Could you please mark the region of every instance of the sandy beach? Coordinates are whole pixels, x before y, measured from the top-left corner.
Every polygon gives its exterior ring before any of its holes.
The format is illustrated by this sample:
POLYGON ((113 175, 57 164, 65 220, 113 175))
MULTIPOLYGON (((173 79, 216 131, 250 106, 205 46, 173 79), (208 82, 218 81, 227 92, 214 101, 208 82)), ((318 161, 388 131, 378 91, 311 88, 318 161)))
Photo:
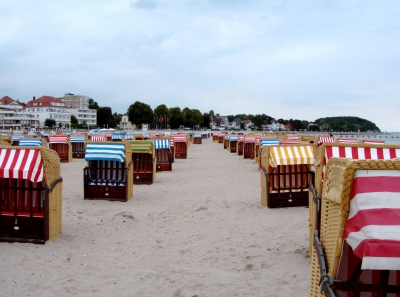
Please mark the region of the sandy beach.
POLYGON ((246 159, 224 150, 222 144, 214 143, 208 138, 200 145, 191 145, 188 149, 188 159, 175 161, 172 172, 158 172, 155 184, 149 185, 135 185, 133 199, 127 202, 93 201, 83 199, 83 169, 86 161, 75 159, 70 163, 61 164, 61 173, 63 180, 63 234, 54 241, 42 245, 15 243, 0 243, 1 288, 0 296, 169 296, 174 297, 239 296, 308 296, 310 260, 307 254, 308 244, 308 208, 269 209, 260 207, 260 174, 253 160, 246 159))

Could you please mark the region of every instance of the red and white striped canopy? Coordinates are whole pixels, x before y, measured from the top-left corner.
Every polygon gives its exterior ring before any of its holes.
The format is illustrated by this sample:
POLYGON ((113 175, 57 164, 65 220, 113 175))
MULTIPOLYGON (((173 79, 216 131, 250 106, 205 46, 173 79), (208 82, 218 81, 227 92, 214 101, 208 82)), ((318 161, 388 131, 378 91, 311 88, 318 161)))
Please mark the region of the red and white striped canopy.
POLYGON ((255 143, 256 139, 254 136, 247 136, 244 138, 244 142, 247 143, 255 143))
POLYGON ((40 150, 36 150, 28 149, 24 150, 20 149, 6 149, 2 148, 4 149, 0 149, 0 178, 5 178, 24 179, 29 180, 33 182, 41 182, 43 179, 43 175, 44 173, 40 150))
POLYGON ((334 142, 334 137, 326 136, 319 136, 318 139, 318 146, 324 143, 330 143, 334 142))
POLYGON ((186 136, 172 136, 174 137, 170 137, 174 139, 174 142, 186 142, 187 138, 186 140, 186 136))
POLYGON ((49 136, 49 143, 59 143, 68 144, 68 140, 67 136, 49 136))
POLYGON ((366 144, 385 144, 385 141, 381 140, 364 140, 363 143, 366 144))
POLYGON ((322 174, 322 179, 324 179, 325 170, 328 162, 331 157, 347 158, 357 160, 386 160, 398 158, 400 157, 400 149, 392 148, 383 148, 379 147, 373 148, 367 148, 347 146, 348 147, 338 146, 333 146, 327 145, 325 148, 325 153, 323 169, 322 174))
POLYGON ((288 135, 287 138, 287 140, 299 140, 299 136, 297 135, 288 135))
POLYGON ((352 144, 357 143, 357 139, 355 138, 338 138, 337 141, 339 143, 348 143, 352 144))
POLYGON ((362 260, 362 265, 361 269, 382 270, 400 270, 400 170, 357 170, 355 174, 350 201, 350 210, 345 229, 344 237, 353 250, 354 254, 362 260))
POLYGON ((103 135, 94 135, 92 136, 91 137, 91 141, 104 142, 105 140, 105 136, 103 135))

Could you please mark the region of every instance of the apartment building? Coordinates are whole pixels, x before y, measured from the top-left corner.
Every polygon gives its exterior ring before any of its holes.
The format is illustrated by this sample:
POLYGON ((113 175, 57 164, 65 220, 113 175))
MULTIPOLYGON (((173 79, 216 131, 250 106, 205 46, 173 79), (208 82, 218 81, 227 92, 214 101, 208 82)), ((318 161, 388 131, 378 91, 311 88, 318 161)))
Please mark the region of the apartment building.
POLYGON ((69 112, 77 118, 79 124, 82 124, 84 122, 88 125, 93 126, 97 126, 97 110, 93 109, 89 109, 89 98, 88 96, 69 93, 64 94, 66 95, 57 98, 64 102, 67 107, 69 108, 69 112))
POLYGON ((8 96, 4 96, 4 97, 0 99, 0 129, 4 130, 15 129, 19 130, 23 129, 38 128, 38 123, 32 114, 24 110, 24 106, 19 101, 13 99, 8 96))

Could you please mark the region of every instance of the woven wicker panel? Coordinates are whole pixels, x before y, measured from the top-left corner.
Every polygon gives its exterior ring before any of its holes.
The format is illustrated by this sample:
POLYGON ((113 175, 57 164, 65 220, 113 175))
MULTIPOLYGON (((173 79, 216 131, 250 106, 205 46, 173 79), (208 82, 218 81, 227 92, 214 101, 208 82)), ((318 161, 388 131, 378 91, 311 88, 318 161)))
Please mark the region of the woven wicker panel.
POLYGON ((53 190, 49 195, 49 241, 51 241, 55 239, 61 234, 62 234, 62 183, 60 183, 55 186, 53 190))
POLYGON ((313 248, 310 256, 311 260, 310 281, 310 288, 309 297, 322 297, 325 295, 320 293, 320 288, 318 284, 318 283, 320 279, 320 269, 316 251, 313 248))
POLYGON ((264 208, 268 206, 267 197, 267 180, 263 170, 260 170, 261 184, 261 197, 260 206, 264 208))

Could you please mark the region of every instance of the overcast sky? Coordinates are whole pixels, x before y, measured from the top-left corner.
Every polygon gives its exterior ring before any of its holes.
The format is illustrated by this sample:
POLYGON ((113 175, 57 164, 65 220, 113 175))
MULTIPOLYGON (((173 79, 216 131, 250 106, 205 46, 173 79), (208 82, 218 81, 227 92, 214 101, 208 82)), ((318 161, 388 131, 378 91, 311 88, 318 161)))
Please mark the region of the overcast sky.
POLYGON ((244 113, 249 114, 266 114, 275 118, 309 120, 332 116, 356 116, 373 121, 382 131, 400 131, 400 1, 340 1, 192 0, 183 1, 163 0, 140 0, 136 1, 110 0, 70 0, 66 1, 28 0, 0 0, 0 98, 6 95, 23 102, 46 95, 58 97, 68 93, 87 95, 103 106, 110 106, 113 112, 125 113, 129 105, 137 101, 149 104, 153 109, 162 103, 170 107, 198 109, 203 113, 212 110, 223 115, 244 113))

